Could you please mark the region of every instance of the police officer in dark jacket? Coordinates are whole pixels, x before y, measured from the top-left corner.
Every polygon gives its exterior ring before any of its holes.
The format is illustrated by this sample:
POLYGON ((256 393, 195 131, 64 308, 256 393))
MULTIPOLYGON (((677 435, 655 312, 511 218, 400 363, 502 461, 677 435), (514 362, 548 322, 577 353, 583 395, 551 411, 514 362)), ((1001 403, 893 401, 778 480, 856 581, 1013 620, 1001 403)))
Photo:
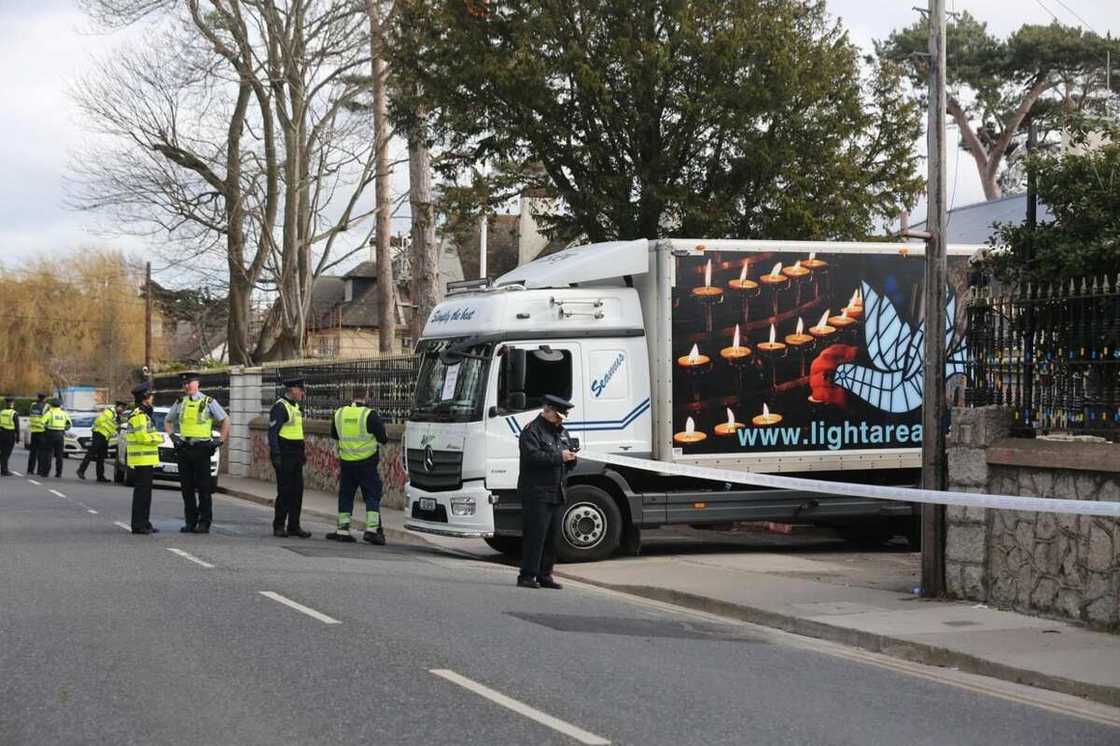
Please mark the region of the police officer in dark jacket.
POLYGON ((568 433, 563 427, 563 421, 573 406, 571 402, 555 395, 545 395, 542 413, 522 430, 519 441, 520 459, 518 490, 521 499, 523 526, 523 554, 517 585, 521 587, 561 589, 561 585, 552 578, 552 571, 556 558, 556 547, 565 500, 565 480, 567 471, 574 467, 576 459, 568 433))
POLYGON ((277 493, 274 510, 273 535, 277 537, 309 538, 311 534, 300 526, 304 487, 303 478, 303 469, 306 462, 302 412, 298 402, 303 401, 305 392, 303 378, 287 378, 283 382, 286 392, 273 406, 270 412, 270 423, 268 432, 271 461, 276 473, 277 493))

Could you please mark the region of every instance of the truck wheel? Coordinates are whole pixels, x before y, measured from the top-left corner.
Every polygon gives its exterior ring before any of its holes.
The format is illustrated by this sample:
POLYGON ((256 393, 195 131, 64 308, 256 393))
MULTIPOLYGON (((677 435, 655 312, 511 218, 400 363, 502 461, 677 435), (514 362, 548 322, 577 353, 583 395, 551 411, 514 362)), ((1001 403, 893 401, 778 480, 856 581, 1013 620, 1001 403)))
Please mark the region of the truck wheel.
POLYGON ((521 537, 509 536, 492 536, 484 539, 488 546, 506 556, 515 557, 520 555, 522 546, 522 541, 521 537))
POLYGON ((611 556, 618 548, 622 532, 622 519, 621 512, 611 496, 600 488, 590 485, 575 485, 567 491, 567 503, 561 519, 561 528, 557 554, 560 562, 583 562, 603 560, 611 556))

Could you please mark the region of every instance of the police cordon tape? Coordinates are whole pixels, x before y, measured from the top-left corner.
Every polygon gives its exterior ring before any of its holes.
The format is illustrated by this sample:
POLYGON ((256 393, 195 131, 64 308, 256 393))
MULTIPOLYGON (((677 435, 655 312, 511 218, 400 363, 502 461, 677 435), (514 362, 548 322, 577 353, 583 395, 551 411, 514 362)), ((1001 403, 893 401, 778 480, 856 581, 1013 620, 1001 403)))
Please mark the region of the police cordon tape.
POLYGON ((581 449, 578 455, 580 459, 634 469, 719 482, 838 495, 897 501, 1023 511, 1085 515, 1120 518, 1120 502, 1079 500, 982 494, 839 482, 713 468, 636 458, 581 449))

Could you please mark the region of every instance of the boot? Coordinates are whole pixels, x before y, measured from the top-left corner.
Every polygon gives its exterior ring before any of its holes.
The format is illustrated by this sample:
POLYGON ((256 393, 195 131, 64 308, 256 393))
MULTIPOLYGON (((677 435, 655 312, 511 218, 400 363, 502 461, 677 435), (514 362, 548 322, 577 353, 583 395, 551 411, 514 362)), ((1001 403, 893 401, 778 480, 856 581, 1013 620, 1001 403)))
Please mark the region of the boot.
POLYGON ((206 522, 200 522, 193 528, 193 533, 198 534, 210 534, 210 524, 206 522))
POLYGON ((386 542, 385 536, 382 528, 380 526, 375 530, 366 530, 363 534, 363 540, 373 545, 384 546, 386 542))
POLYGON ((81 480, 85 480, 86 479, 84 471, 80 470, 79 469, 76 473, 77 477, 81 480))
POLYGON ((304 530, 298 526, 294 528, 289 528, 287 531, 287 536, 297 538, 308 538, 311 536, 311 532, 304 530))
POLYGON ((519 576, 517 580, 517 586, 525 588, 539 589, 541 586, 537 580, 537 579, 530 576, 519 576))
POLYGON ((325 538, 328 540, 344 543, 355 543, 355 539, 351 534, 348 526, 346 527, 340 527, 334 532, 329 532, 325 534, 325 538))
POLYGON ((273 536, 280 538, 286 538, 288 535, 287 531, 283 528, 273 528, 273 536))

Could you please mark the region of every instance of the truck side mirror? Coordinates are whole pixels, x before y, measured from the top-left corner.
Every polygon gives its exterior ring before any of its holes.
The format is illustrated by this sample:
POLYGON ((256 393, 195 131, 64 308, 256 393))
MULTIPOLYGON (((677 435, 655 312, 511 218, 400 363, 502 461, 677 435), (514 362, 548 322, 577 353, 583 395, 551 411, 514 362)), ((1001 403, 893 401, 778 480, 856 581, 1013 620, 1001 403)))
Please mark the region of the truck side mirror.
POLYGON ((524 391, 521 391, 509 394, 508 401, 508 408, 512 411, 524 411, 527 407, 527 399, 524 391))

